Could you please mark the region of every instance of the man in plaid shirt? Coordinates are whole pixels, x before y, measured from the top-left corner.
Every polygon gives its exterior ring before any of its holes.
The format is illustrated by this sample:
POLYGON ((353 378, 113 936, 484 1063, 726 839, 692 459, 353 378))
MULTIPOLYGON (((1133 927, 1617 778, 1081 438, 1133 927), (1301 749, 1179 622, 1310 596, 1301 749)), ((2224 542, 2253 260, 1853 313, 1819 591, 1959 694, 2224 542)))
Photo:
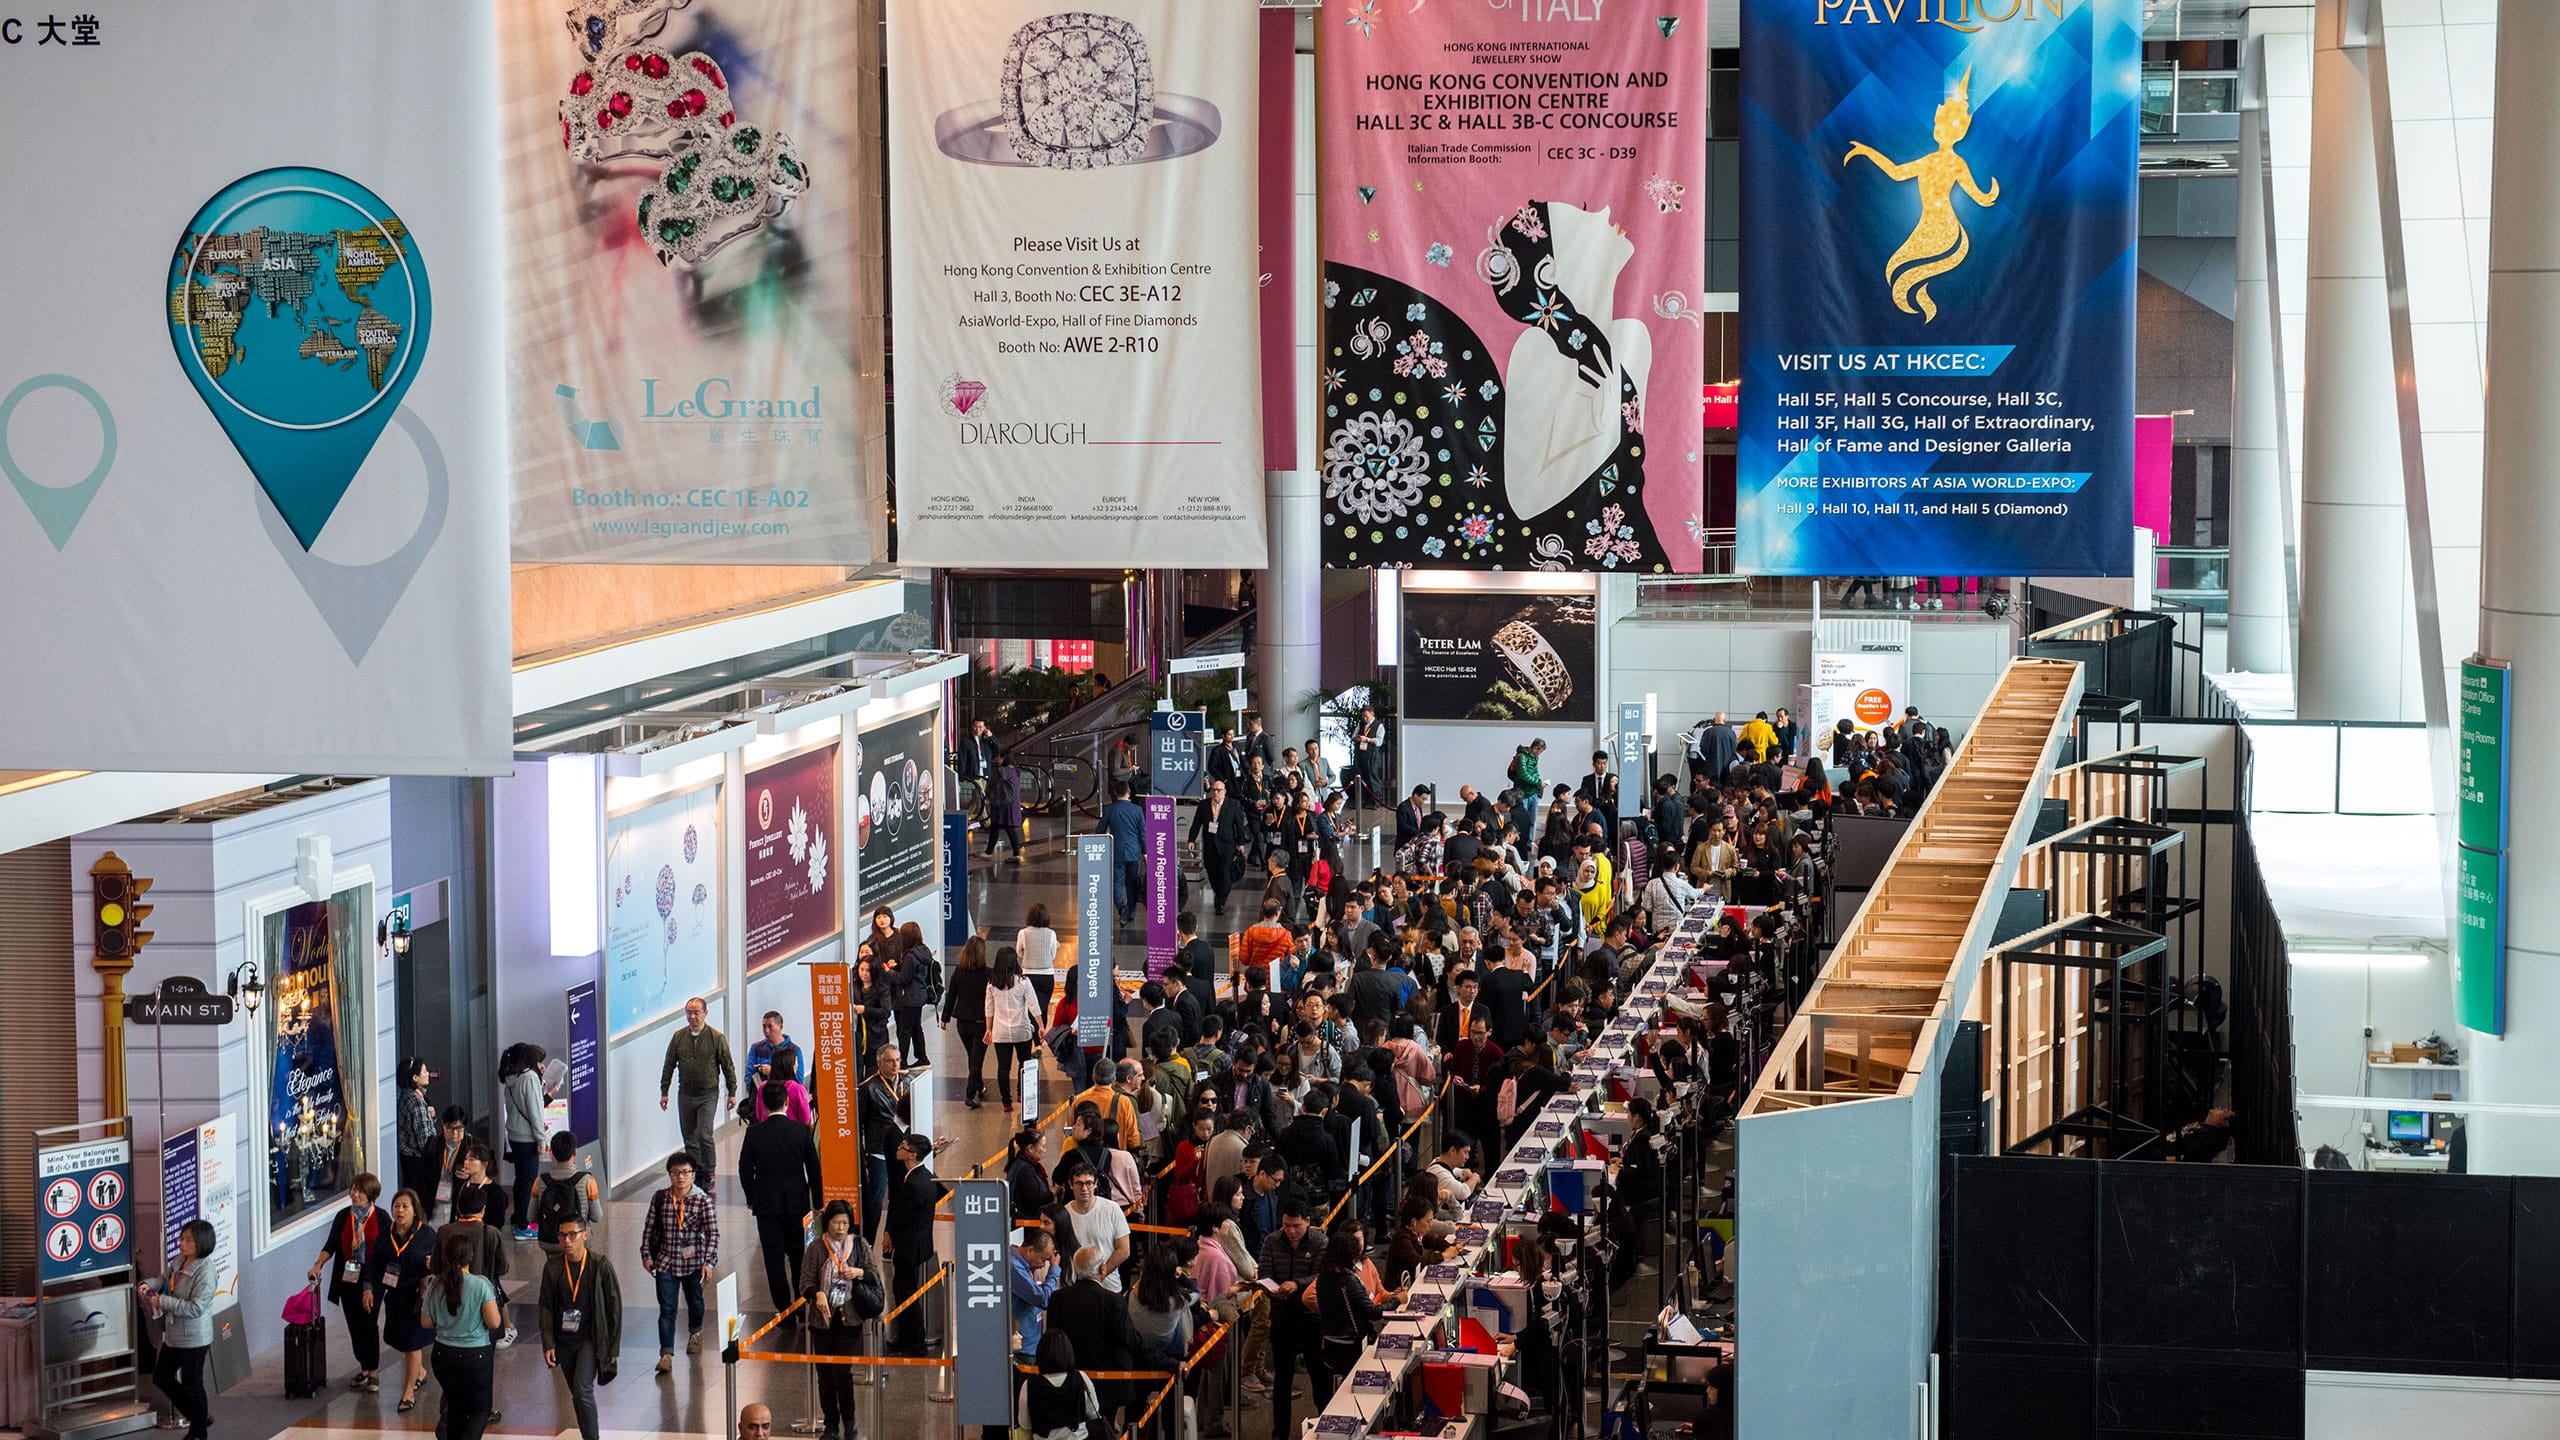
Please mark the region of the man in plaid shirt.
POLYGON ((642 1264, 655 1278, 660 1313, 658 1327, 661 1353, 656 1372, 660 1377, 671 1374, 677 1300, 681 1292, 689 1313, 688 1355, 699 1354, 705 1313, 703 1273, 718 1264, 719 1222, 714 1197, 695 1186, 694 1162, 688 1152, 679 1150, 667 1157, 666 1168, 669 1184, 651 1197, 641 1239, 642 1264))

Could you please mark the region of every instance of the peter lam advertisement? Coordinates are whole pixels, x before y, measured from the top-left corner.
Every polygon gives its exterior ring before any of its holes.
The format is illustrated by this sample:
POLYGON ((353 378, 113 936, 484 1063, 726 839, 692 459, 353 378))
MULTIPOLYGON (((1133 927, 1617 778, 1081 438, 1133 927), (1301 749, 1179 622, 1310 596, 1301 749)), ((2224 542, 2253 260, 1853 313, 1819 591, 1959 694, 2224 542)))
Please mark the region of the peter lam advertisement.
POLYGON ((1121 568, 1182 554, 1188 564, 1260 569, 1266 562, 1258 336, 1258 14, 1252 5, 1168 0, 888 0, 892 187, 931 202, 896 207, 891 241, 900 382, 897 556, 903 563, 1121 568))
POLYGON ((769 765, 746 776, 745 954, 749 970, 818 943, 841 930, 837 796, 842 747, 831 744, 769 765))
POLYGON ((609 818, 607 826, 607 1034, 617 1036, 679 1010, 687 999, 718 989, 720 984, 720 786, 710 785, 661 799, 634 811, 609 818))
POLYGON ((1707 0, 1633 4, 1360 3, 1329 6, 1318 29, 1319 123, 1323 126, 1321 456, 1325 565, 1680 573, 1701 568, 1704 495, 1699 412, 1705 272, 1707 0))
POLYGON ((852 808, 859 852, 858 887, 864 907, 892 904, 930 885, 940 833, 938 790, 942 771, 937 708, 861 731, 857 790, 852 808))
POLYGON ((511 320, 515 559, 644 563, 862 563, 874 558, 873 514, 886 481, 866 471, 866 423, 878 425, 879 367, 862 363, 863 336, 878 333, 861 288, 860 86, 855 84, 861 7, 824 0, 630 0, 617 4, 500 0, 506 117, 508 261, 519 303, 511 320))
POLYGON ((483 192, 499 160, 491 0, 405 6, 280 5, 263 0, 87 0, 0 16, 0 80, 10 112, 0 185, 64 222, 0 224, 9 313, 0 338, 0 613, 44 620, 0 627, 0 671, 23 696, 0 738, 0 769, 494 775, 509 769, 509 641, 505 560, 504 302, 496 215, 483 192))
POLYGON ((1744 289, 1757 297, 1743 355, 1738 502, 1740 565, 1774 574, 2128 575, 2134 474, 2133 343, 2141 7, 2132 0, 2033 0, 1968 10, 1961 26, 1925 0, 1902 6, 1822 0, 1743 0, 1743 73, 1744 289))
POLYGON ((1589 595, 1416 591, 1404 591, 1401 718, 1408 721, 1546 722, 1589 725, 1596 717, 1596 636, 1594 598, 1589 595))

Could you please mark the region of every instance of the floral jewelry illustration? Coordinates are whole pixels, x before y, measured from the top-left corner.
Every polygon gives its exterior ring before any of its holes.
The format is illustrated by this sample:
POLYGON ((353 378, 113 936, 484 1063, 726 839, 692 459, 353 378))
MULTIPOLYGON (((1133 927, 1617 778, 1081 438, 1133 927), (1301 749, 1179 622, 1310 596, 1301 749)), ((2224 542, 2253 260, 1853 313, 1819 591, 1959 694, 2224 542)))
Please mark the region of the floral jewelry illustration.
POLYGON ((662 265, 689 270, 778 216, 810 187, 810 174, 788 136, 747 122, 738 115, 724 71, 713 57, 699 51, 675 53, 648 44, 690 0, 584 0, 568 13, 568 27, 585 63, 559 106, 563 146, 584 165, 638 158, 666 161, 662 172, 637 203, 635 220, 662 265))
POLYGON ((1084 12, 1059 12, 1033 20, 1016 30, 1000 63, 998 98, 948 110, 935 123, 936 146, 947 156, 965 163, 1060 170, 1084 170, 1169 160, 1206 150, 1217 142, 1224 122, 1216 105, 1205 99, 1159 91, 1147 38, 1137 25, 1121 17, 1084 12))
POLYGON ((1927 287, 1929 282, 1962 266, 1970 253, 1970 237, 1954 209, 1953 192, 1960 186, 1979 206, 1995 206, 2000 188, 1996 178, 1985 190, 1955 148, 1970 131, 1969 66, 1948 98, 1937 106, 1931 132, 1938 148, 1909 162, 1894 162, 1865 142, 1853 142, 1841 164, 1864 156, 1895 182, 1916 182, 1921 202, 1920 218, 1910 235, 1885 263, 1894 304, 1905 313, 1921 314, 1925 323, 1935 320, 1938 308, 1927 287))

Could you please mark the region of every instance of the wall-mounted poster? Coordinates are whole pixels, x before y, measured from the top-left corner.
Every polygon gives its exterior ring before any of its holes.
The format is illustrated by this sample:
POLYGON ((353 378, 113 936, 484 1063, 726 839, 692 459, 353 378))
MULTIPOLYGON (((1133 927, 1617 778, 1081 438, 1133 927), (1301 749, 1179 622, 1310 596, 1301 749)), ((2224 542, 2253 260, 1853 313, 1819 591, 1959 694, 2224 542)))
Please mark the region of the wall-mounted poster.
POLYGON ((861 729, 857 788, 851 808, 859 853, 858 888, 863 907, 893 904, 931 885, 940 832, 942 749, 939 739, 939 708, 861 729))
POLYGON ((1407 721, 1460 721, 1593 723, 1596 715, 1596 635, 1594 598, 1587 594, 1544 594, 1498 591, 1437 591, 1408 589, 1404 592, 1400 717, 1407 721))
POLYGON ((1258 333, 1260 303, 1257 210, 1259 19, 1253 5, 1180 0, 888 0, 892 188, 930 201, 896 207, 891 242, 899 376, 897 554, 902 563, 1115 568, 1154 565, 1177 553, 1191 566, 1261 568, 1266 563, 1258 333))
POLYGON ((719 989, 721 944, 720 901, 721 842, 719 821, 721 786, 710 785, 661 799, 607 821, 605 880, 608 888, 606 953, 608 1034, 618 1036, 680 1009, 688 998, 719 989))
POLYGON ((271 1226, 335 1200, 361 1164, 361 1137, 350 1109, 363 1077, 346 1073, 349 1062, 360 1060, 361 1045, 342 1048, 342 1035, 363 1035, 344 1011, 354 976, 341 976, 342 948, 355 942, 351 921, 362 895, 351 891, 329 901, 298 904, 271 917, 267 924, 272 951, 266 1019, 270 1052, 267 1116, 269 1168, 268 1212, 271 1226))
POLYGON ((1319 423, 1326 565, 1695 573, 1701 566, 1704 489, 1697 401, 1702 381, 1707 77, 1707 0, 1633 4, 1330 5, 1317 31, 1322 165, 1323 330, 1319 423))
POLYGON ((1973 8, 1967 24, 1945 23, 1944 7, 1743 0, 1743 290, 1754 298, 1744 336, 1738 471, 1739 559, 1745 571, 1782 574, 2128 575, 2132 562, 2136 172, 2143 7, 2130 0, 2031 0, 1973 8))
POLYGON ((511 319, 515 558, 663 564, 868 562, 886 486, 865 448, 882 434, 879 297, 864 294, 862 225, 877 224, 879 198, 863 193, 863 86, 853 81, 877 8, 831 0, 501 0, 509 270, 517 300, 511 319))
POLYGON ((830 744, 768 765, 746 776, 745 960, 749 970, 807 948, 841 930, 838 877, 842 866, 837 803, 840 746, 830 744))
POLYGON ((0 600, 0 671, 20 703, 0 730, 0 769, 498 775, 510 769, 507 593, 505 339, 509 309, 490 179, 499 162, 492 0, 400 5, 103 0, 0 13, 0 84, 7 96, 0 192, 21 198, 0 233, 8 312, 0 335, 0 600))

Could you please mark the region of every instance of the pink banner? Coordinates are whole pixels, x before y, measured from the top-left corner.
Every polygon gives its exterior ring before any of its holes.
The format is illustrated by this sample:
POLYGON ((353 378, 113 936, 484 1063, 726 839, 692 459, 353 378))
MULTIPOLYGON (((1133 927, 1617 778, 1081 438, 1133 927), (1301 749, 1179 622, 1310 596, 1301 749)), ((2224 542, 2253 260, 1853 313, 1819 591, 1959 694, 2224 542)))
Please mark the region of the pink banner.
POLYGON ((1299 342, 1296 289, 1297 132, 1296 11, 1275 9, 1260 16, 1260 161, 1258 194, 1261 267, 1260 303, 1264 446, 1265 470, 1297 470, 1300 414, 1295 383, 1299 342))
POLYGON ((2172 454, 2175 420, 2173 416, 2135 416, 2135 458, 2134 525, 2151 530, 2160 545, 2182 544, 2168 534, 2172 515, 2172 454))
POLYGON ((1164 795, 1144 798, 1144 866, 1146 926, 1146 973, 1149 979, 1160 979, 1174 958, 1179 944, 1176 913, 1179 885, 1175 800, 1164 795))
POLYGON ((1692 573, 1700 568, 1704 497, 1697 397, 1703 380, 1707 3, 1408 6, 1399 0, 1331 0, 1318 27, 1324 282, 1321 423, 1326 565, 1692 573))

